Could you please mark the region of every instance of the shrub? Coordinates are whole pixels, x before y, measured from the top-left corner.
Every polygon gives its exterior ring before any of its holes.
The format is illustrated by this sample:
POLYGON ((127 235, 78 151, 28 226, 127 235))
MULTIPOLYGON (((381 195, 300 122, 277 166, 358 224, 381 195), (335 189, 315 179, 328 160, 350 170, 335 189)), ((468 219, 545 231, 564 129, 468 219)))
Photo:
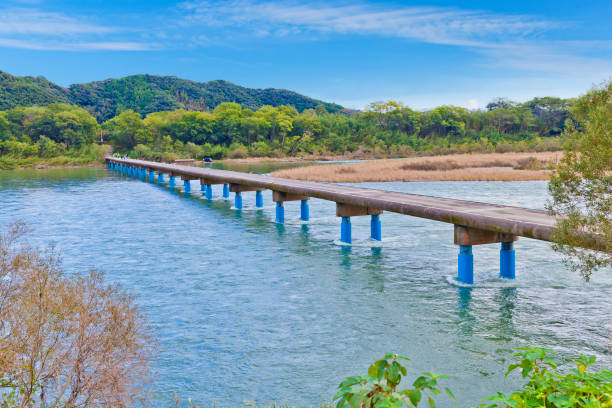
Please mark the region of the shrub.
POLYGON ((248 151, 243 147, 238 147, 228 153, 228 157, 231 158, 235 159, 244 158, 248 157, 248 151))
POLYGON ((53 249, 43 252, 18 244, 26 229, 18 223, 0 237, 0 328, 2 332, 0 343, 0 406, 119 407, 131 406, 144 395, 143 382, 147 376, 150 351, 150 339, 144 327, 144 321, 131 298, 117 287, 104 285, 101 273, 93 271, 79 276, 64 276, 59 258, 53 249))
POLYGON ((346 378, 339 386, 339 390, 333 398, 337 401, 336 408, 391 408, 404 406, 413 407, 418 407, 424 396, 426 396, 430 407, 435 407, 433 396, 439 395, 443 389, 454 402, 455 398, 449 388, 438 386, 438 380, 449 377, 431 373, 424 373, 413 382, 413 388, 401 390, 396 389, 401 384, 402 376, 406 376, 407 372, 406 368, 400 364, 401 359, 407 362, 408 358, 388 353, 369 367, 367 375, 361 375, 346 378))
POLYGON ((521 352, 517 352, 514 356, 522 358, 520 362, 509 366, 505 376, 517 369, 521 370, 522 377, 529 380, 520 390, 508 395, 499 393, 484 400, 493 402, 489 404, 483 404, 479 406, 488 408, 499 407, 525 408, 532 407, 567 408, 589 408, 608 407, 612 406, 612 371, 605 370, 593 373, 589 372, 589 368, 597 359, 593 356, 587 357, 583 355, 572 361, 577 367, 565 374, 561 374, 558 369, 551 350, 540 348, 520 348, 521 352))
POLYGON ((38 147, 38 156, 45 158, 55 157, 57 156, 66 150, 64 143, 57 143, 45 136, 40 136, 38 143, 37 141, 38 147))

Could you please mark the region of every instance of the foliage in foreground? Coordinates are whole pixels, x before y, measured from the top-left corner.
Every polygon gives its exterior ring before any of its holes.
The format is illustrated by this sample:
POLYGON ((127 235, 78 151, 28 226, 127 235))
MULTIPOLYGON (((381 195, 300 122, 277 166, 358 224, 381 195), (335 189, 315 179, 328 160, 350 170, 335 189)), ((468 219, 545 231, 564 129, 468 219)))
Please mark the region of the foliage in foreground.
POLYGON ((77 276, 65 276, 58 256, 51 248, 46 254, 19 243, 25 232, 23 225, 16 224, 0 238, 0 406, 5 407, 123 407, 131 406, 144 395, 143 385, 148 373, 148 361, 151 349, 149 337, 143 325, 144 321, 131 298, 117 287, 104 285, 101 273, 94 272, 77 276))
POLYGON ((413 382, 413 387, 401 390, 396 389, 401 384, 402 376, 406 376, 407 372, 406 368, 400 364, 401 360, 409 360, 408 358, 388 353, 369 367, 367 375, 361 375, 346 378, 339 386, 339 390, 333 398, 337 401, 336 408, 347 408, 366 407, 386 408, 406 406, 411 407, 417 407, 426 396, 430 408, 435 406, 434 396, 440 394, 443 389, 451 399, 456 400, 449 388, 438 386, 438 380, 448 378, 447 376, 430 373, 424 373, 413 382))
POLYGON ((574 270, 578 270, 587 281, 594 270, 604 266, 612 266, 612 80, 592 90, 577 101, 573 114, 577 121, 577 125, 570 123, 567 127, 565 133, 569 141, 565 154, 548 187, 552 198, 549 208, 553 214, 560 215, 555 238, 556 242, 555 249, 566 255, 567 264, 574 270), (599 252, 581 248, 585 232, 592 232, 600 236, 599 252))
MULTIPOLYGON (((576 364, 576 368, 564 373, 558 367, 551 350, 540 348, 519 348, 520 351, 513 355, 521 360, 509 366, 505 376, 519 368, 523 378, 529 381, 519 390, 510 394, 498 393, 485 399, 486 403, 480 404, 479 408, 534 408, 538 407, 559 408, 601 408, 612 407, 612 371, 591 372, 590 368, 595 362, 595 357, 581 355, 570 363, 576 364)), ((436 407, 435 397, 443 391, 455 402, 455 397, 449 389, 439 385, 439 380, 450 378, 447 376, 425 372, 414 381, 411 388, 398 390, 402 377, 407 375, 407 370, 399 361, 410 359, 392 354, 387 354, 369 367, 368 374, 346 378, 339 386, 339 390, 334 397, 336 408, 385 408, 416 407, 427 398, 428 407, 436 407)))
POLYGON ((605 370, 591 373, 588 368, 595 362, 595 357, 580 355, 577 359, 570 361, 577 366, 565 374, 559 371, 551 350, 540 348, 522 348, 514 356, 522 358, 519 363, 510 365, 505 376, 517 369, 521 370, 522 377, 529 380, 520 390, 510 394, 499 393, 486 399, 493 403, 480 405, 487 408, 500 407, 525 408, 538 407, 561 408, 587 408, 612 407, 612 371, 605 370))

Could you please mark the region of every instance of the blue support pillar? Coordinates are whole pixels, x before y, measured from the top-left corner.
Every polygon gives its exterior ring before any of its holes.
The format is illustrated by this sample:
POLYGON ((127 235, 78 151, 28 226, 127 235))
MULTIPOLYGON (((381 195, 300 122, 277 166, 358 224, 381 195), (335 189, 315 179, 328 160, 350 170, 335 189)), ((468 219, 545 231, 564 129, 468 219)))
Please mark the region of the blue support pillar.
POLYGON ((171 175, 169 179, 169 186, 172 190, 173 189, 175 188, 175 176, 173 175, 171 175))
POLYGON ((284 211, 284 204, 282 201, 278 201, 277 203, 276 201, 276 222, 279 223, 284 223, 285 216, 284 211))
POLYGON ((229 189, 229 185, 227 184, 223 184, 223 198, 228 199, 229 199, 230 195, 229 189))
POLYGON ((164 174, 162 173, 158 173, 158 184, 163 184, 164 178, 164 174))
POLYGON ((341 242, 348 244, 352 244, 351 227, 350 217, 342 217, 341 230, 341 242))
POLYGON ((508 279, 515 279, 515 257, 514 242, 501 242, 500 259, 500 277, 508 279))
POLYGON ((141 169, 140 171, 141 181, 145 181, 147 173, 147 170, 145 169, 141 169))
POLYGON ((256 207, 258 208, 262 208, 263 206, 263 196, 262 191, 256 191, 256 207))
POLYGON ((205 186, 206 190, 206 196, 207 200, 212 200, 213 196, 212 185, 210 184, 208 184, 205 186))
POLYGON ((149 170, 149 181, 150 183, 154 183, 154 179, 155 173, 152 169, 150 172, 149 170))
POLYGON ((184 185, 185 193, 188 193, 187 194, 191 192, 191 185, 190 180, 183 180, 184 185))
POLYGON ((378 241, 382 241, 382 236, 381 223, 379 215, 371 215, 371 238, 378 241))
POLYGON ((474 271, 473 262, 472 245, 460 245, 460 252, 458 256, 458 273, 457 280, 463 283, 468 284, 474 284, 474 271))
POLYGON ((235 195, 235 208, 239 210, 240 210, 243 208, 241 192, 236 192, 235 195))
POLYGON ((309 207, 308 200, 301 200, 300 211, 300 215, 301 213, 300 219, 303 221, 309 221, 309 207))

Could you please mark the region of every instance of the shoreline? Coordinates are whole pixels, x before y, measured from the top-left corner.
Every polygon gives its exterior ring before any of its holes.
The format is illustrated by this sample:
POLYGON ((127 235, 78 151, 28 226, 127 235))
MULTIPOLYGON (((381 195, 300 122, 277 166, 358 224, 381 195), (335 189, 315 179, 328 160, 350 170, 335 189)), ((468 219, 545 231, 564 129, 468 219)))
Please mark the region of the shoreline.
POLYGON ((555 165, 562 156, 564 152, 539 152, 537 153, 498 153, 476 154, 460 154, 409 158, 405 159, 389 159, 365 161, 352 164, 319 164, 289 169, 278 170, 271 173, 272 176, 299 180, 344 183, 373 182, 390 182, 399 181, 406 182, 429 181, 520 181, 549 180, 550 176, 555 165))
MULTIPOLYGON (((562 156, 564 152, 526 152, 524 153, 493 153, 459 154, 435 156, 422 156, 406 158, 390 158, 382 159, 339 156, 307 156, 280 158, 262 157, 218 160, 213 163, 230 165, 306 163, 316 161, 323 162, 272 171, 270 176, 300 180, 343 183, 380 182, 467 181, 520 181, 549 180, 552 167, 562 156), (361 160, 356 163, 324 163, 328 161, 348 161, 350 160, 361 160)), ((103 161, 96 161, 82 164, 56 164, 34 163, 30 165, 17 167, 0 171, 62 169, 103 167, 103 161)), ((204 161, 193 161, 185 165, 203 166, 204 161)))

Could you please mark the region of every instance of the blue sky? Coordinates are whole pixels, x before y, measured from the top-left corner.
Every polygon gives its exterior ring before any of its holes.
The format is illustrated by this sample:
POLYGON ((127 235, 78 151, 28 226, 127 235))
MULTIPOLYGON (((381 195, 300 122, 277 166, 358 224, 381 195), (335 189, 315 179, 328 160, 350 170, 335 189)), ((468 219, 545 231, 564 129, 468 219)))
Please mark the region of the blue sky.
POLYGON ((354 108, 364 108, 369 102, 394 99, 417 109, 425 109, 444 104, 453 104, 472 108, 481 107, 497 96, 522 101, 538 96, 573 97, 585 92, 593 85, 612 77, 612 1, 517 0, 501 2, 491 1, 348 1, 238 0, 222 1, 192 0, 0 0, 0 69, 16 75, 42 75, 62 85, 142 73, 177 76, 198 81, 224 79, 244 86, 285 88, 354 108))

